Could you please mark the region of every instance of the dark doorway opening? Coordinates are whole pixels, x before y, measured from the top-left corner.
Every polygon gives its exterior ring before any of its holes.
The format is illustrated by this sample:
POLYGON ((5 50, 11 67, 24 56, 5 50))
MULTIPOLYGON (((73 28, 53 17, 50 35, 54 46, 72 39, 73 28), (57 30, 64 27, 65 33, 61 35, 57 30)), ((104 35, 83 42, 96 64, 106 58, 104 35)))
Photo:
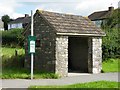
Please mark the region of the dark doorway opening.
POLYGON ((86 37, 69 37, 68 40, 68 71, 71 72, 77 72, 84 73, 88 73, 88 38, 86 37))

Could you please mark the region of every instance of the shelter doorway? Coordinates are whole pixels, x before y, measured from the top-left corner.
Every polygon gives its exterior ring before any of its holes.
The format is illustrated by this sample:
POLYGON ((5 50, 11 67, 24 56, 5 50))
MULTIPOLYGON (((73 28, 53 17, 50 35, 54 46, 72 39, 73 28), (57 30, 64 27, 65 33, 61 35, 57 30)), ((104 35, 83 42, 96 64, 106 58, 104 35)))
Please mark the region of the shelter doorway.
POLYGON ((88 38, 86 37, 69 37, 68 40, 68 72, 73 72, 84 73, 88 73, 88 38))

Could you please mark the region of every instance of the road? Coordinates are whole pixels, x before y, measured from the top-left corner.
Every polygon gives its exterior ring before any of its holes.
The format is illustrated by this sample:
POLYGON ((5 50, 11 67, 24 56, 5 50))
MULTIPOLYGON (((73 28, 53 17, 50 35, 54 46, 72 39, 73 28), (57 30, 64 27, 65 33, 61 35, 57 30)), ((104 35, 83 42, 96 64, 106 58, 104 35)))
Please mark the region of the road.
POLYGON ((68 77, 66 77, 58 79, 36 79, 32 80, 28 79, 3 79, 2 82, 2 88, 27 88, 32 85, 67 85, 71 84, 80 83, 90 82, 104 80, 111 81, 115 81, 120 82, 118 78, 118 75, 120 75, 120 73, 109 73, 93 74, 74 74, 70 73, 68 77))

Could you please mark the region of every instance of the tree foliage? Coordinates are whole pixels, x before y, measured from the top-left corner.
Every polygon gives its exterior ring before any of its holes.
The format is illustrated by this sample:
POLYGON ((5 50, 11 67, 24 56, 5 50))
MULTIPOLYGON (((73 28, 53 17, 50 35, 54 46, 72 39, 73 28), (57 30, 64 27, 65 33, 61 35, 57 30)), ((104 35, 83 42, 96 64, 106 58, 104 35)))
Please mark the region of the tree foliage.
POLYGON ((3 45, 12 46, 10 47, 23 46, 24 44, 24 35, 23 37, 22 33, 24 29, 10 29, 12 30, 5 31, 1 31, 2 34, 1 33, 0 35, 2 35, 2 43, 3 45))
POLYGON ((10 17, 8 15, 4 15, 3 17, 2 15, 2 20, 4 23, 4 30, 8 30, 8 24, 10 21, 10 17))
POLYGON ((117 9, 113 10, 115 11, 112 11, 108 18, 104 21, 103 20, 102 27, 103 28, 113 28, 118 26, 119 24, 120 26, 120 8, 117 9))
POLYGON ((119 33, 119 29, 114 29, 108 28, 103 30, 106 32, 106 36, 104 37, 103 38, 103 43, 102 47, 103 51, 103 57, 104 59, 109 58, 119 58, 120 56, 120 40, 119 33))
POLYGON ((103 56, 104 60, 106 58, 117 58, 115 57, 120 58, 120 31, 119 27, 120 23, 120 9, 115 9, 117 10, 114 10, 110 16, 103 22, 105 22, 104 27, 102 25, 102 27, 104 30, 106 34, 105 38, 104 36, 103 39, 103 43, 102 47, 103 51, 103 56))

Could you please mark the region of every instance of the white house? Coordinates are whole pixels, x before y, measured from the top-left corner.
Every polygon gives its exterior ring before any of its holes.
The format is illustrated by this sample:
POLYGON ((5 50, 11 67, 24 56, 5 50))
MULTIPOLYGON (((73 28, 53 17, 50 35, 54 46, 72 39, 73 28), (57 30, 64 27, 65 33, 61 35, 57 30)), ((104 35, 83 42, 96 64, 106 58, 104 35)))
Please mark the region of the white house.
POLYGON ((30 16, 27 14, 25 14, 25 17, 20 17, 8 23, 8 31, 9 29, 18 28, 23 28, 28 24, 30 20, 30 16))
POLYGON ((0 30, 4 31, 4 24, 0 18, 0 30))

